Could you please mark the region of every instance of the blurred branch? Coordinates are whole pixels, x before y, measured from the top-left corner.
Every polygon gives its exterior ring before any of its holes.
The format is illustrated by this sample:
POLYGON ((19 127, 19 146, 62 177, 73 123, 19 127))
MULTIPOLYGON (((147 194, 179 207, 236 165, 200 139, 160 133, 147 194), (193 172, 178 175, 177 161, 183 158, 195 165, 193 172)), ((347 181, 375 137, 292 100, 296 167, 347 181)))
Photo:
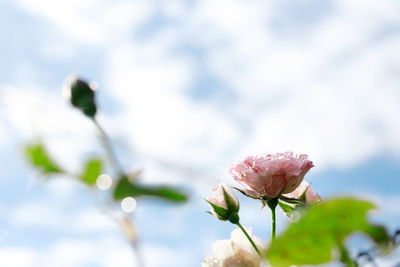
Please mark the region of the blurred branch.
MULTIPOLYGON (((144 262, 140 253, 139 248, 138 238, 137 231, 134 225, 132 218, 128 215, 124 214, 122 219, 118 222, 122 229, 124 233, 135 252, 137 265, 140 267, 144 267, 144 262)), ((95 116, 92 119, 92 120, 98 130, 100 139, 107 154, 109 160, 111 164, 116 172, 119 179, 126 176, 121 166, 118 161, 117 157, 113 149, 109 138, 106 132, 100 124, 95 116)))
MULTIPOLYGON (((64 174, 70 177, 75 178, 93 188, 96 184, 102 190, 113 188, 112 196, 109 200, 113 203, 121 203, 117 200, 128 197, 151 196, 167 200, 178 202, 183 202, 187 200, 187 195, 179 190, 168 186, 158 185, 147 185, 139 184, 133 181, 132 175, 125 173, 112 146, 111 140, 97 118, 97 107, 95 99, 96 93, 96 87, 73 75, 71 75, 67 80, 63 88, 63 93, 68 99, 73 106, 79 110, 88 118, 93 122, 98 132, 101 143, 104 148, 109 164, 115 175, 115 180, 113 184, 112 178, 102 172, 104 165, 101 158, 92 158, 86 161, 82 173, 74 174, 68 172, 55 163, 47 152, 43 144, 40 142, 30 144, 25 147, 25 154, 35 168, 40 170, 42 174, 48 175, 53 174, 64 174)), ((118 216, 117 221, 135 251, 138 267, 145 266, 139 252, 138 234, 131 215, 120 212, 121 216, 118 216)), ((194 171, 190 171, 191 177, 194 171)), ((108 213, 110 216, 115 214, 108 213)))
POLYGON ((95 116, 92 120, 94 124, 98 130, 100 138, 101 141, 106 151, 109 160, 113 167, 117 173, 118 177, 120 177, 124 176, 124 173, 122 168, 118 161, 117 157, 112 148, 110 140, 107 134, 100 124, 96 118, 95 116))

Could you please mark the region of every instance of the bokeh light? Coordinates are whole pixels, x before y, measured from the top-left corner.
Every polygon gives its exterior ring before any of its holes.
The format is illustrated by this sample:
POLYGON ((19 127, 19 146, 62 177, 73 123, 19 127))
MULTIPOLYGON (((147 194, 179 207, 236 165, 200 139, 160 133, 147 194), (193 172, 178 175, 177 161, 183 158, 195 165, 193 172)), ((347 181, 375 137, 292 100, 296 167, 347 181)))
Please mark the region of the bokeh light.
POLYGON ((137 205, 135 198, 131 197, 125 197, 121 202, 121 208, 124 212, 129 213, 133 212, 136 209, 137 205))
POLYGON ((112 179, 110 175, 104 174, 102 174, 97 178, 96 183, 97 187, 101 190, 106 190, 110 189, 110 188, 112 184, 112 179))

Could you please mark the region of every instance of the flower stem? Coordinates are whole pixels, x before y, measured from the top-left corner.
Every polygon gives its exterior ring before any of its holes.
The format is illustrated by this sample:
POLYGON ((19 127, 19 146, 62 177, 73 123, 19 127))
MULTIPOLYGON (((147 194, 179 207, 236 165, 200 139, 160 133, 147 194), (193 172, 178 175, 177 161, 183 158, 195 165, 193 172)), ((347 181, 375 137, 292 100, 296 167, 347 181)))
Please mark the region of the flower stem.
POLYGON ((271 210, 272 214, 272 236, 271 240, 275 240, 276 238, 276 210, 274 209, 271 210))
POLYGON ((261 257, 261 254, 257 247, 251 238, 243 227, 239 222, 235 223, 237 224, 239 228, 240 228, 247 238, 253 247, 260 257, 261 257))
POLYGON ((272 233, 271 242, 275 240, 276 238, 276 207, 278 203, 278 198, 273 198, 269 200, 268 199, 267 204, 271 210, 272 222, 272 233))

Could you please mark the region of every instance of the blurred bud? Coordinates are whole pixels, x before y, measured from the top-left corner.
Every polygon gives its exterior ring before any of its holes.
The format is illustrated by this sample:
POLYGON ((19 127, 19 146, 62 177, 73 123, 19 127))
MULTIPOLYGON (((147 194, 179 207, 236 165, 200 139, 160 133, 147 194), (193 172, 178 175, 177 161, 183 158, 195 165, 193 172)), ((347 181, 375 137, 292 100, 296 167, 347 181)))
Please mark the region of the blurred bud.
POLYGON ((224 221, 228 220, 235 224, 239 221, 238 210, 239 212, 239 204, 238 200, 232 191, 225 186, 224 184, 220 183, 212 189, 212 195, 208 197, 206 201, 210 204, 212 208, 210 213, 215 216, 219 219, 224 221))
POLYGON ((89 117, 94 118, 97 110, 95 102, 95 91, 94 93, 95 88, 84 81, 80 79, 74 75, 70 75, 66 80, 63 89, 63 94, 71 103, 75 107, 81 110, 85 115, 89 117))

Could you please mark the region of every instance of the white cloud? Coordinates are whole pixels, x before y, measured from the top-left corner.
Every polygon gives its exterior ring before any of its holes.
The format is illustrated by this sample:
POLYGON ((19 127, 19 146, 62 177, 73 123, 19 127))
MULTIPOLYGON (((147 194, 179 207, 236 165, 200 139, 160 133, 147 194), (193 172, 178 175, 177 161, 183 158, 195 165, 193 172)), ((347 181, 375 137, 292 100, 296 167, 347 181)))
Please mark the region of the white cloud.
POLYGON ((153 246, 144 247, 144 257, 146 261, 146 266, 155 266, 153 267, 162 266, 178 266, 182 264, 182 262, 188 261, 187 260, 187 256, 188 258, 187 252, 184 250, 179 252, 175 251, 167 247, 163 246, 157 246, 151 245, 153 246))
POLYGON ((192 5, 174 2, 156 7, 152 1, 141 7, 137 2, 119 1, 111 5, 94 1, 50 3, 44 0, 26 1, 20 0, 21 6, 59 26, 63 31, 76 34, 76 42, 85 41, 82 36, 90 36, 90 40, 102 44, 107 60, 105 68, 105 88, 112 88, 110 93, 120 104, 122 111, 117 117, 103 117, 115 134, 122 129, 137 150, 173 161, 202 166, 218 164, 225 165, 245 153, 281 150, 292 150, 311 154, 318 167, 349 167, 380 153, 389 152, 398 155, 400 127, 395 119, 400 110, 397 75, 391 73, 396 72, 396 51, 400 38, 396 35, 383 39, 373 40, 374 36, 396 19, 389 5, 396 6, 395 0, 385 7, 375 5, 373 1, 360 5, 355 14, 354 5, 337 1, 323 7, 323 15, 307 22, 307 27, 300 23, 289 23, 303 18, 284 16, 288 6, 275 2, 267 5, 261 1, 230 1, 228 5, 223 2, 203 1, 192 5), (224 89, 232 92, 230 100, 216 93, 209 102, 195 101, 187 92, 195 82, 203 68, 211 73, 224 89), (130 37, 133 29, 150 23, 151 15, 156 10, 168 18, 183 23, 159 25, 156 31, 150 31, 146 38, 135 40, 130 37), (201 52, 201 62, 189 53, 180 53, 178 48, 187 45, 197 47, 201 52), (292 36, 275 28, 292 26, 292 36), (108 39, 109 34, 118 35, 111 44, 108 39), (296 30, 305 31, 303 35, 296 35, 296 30), (139 16, 131 15, 133 9, 139 16))
POLYGON ((172 58, 169 54, 175 43, 173 32, 157 38, 158 42, 148 45, 148 43, 119 47, 110 54, 109 71, 109 87, 116 88, 112 91, 124 108, 122 116, 110 128, 118 130, 122 129, 133 141, 134 146, 139 150, 151 155, 166 158, 173 161, 189 164, 196 161, 200 164, 213 160, 217 160, 218 152, 227 148, 234 140, 236 130, 230 121, 216 109, 193 102, 185 93, 193 78, 193 67, 190 60, 184 57, 172 58), (121 121, 127 122, 121 125, 121 121))
MULTIPOLYGON (((369 200, 367 201, 371 201, 376 204, 379 215, 383 213, 387 216, 393 216, 395 217, 400 215, 397 207, 400 205, 400 194, 378 194, 371 192, 364 192, 364 193, 361 197, 362 197, 369 200)), ((393 224, 395 225, 394 221, 393 224)))
MULTIPOLYGON (((0 246, 0 261, 3 265, 13 267, 50 267, 55 266, 66 267, 74 266, 78 267, 89 266, 94 266, 111 267, 117 265, 123 267, 139 266, 137 264, 135 253, 130 246, 119 239, 111 236, 104 236, 94 240, 87 240, 76 238, 63 238, 45 248, 0 246)), ((147 266, 151 267, 176 266, 184 266, 183 263, 188 261, 190 253, 185 250, 178 253, 173 249, 153 244, 148 244, 141 247, 140 252, 144 258, 147 266)))
MULTIPOLYGON (((75 225, 74 227, 76 231, 83 232, 96 232, 100 233, 113 231, 118 232, 120 231, 117 224, 117 221, 112 218, 110 214, 109 214, 104 211, 103 212, 99 209, 96 209, 93 207, 89 208, 83 209, 78 212, 75 218, 75 225)), ((121 234, 122 236, 122 231, 121 234)))
POLYGON ((54 209, 48 205, 41 205, 37 203, 26 203, 16 208, 9 216, 10 224, 14 226, 23 228, 27 227, 31 228, 38 227, 45 227, 43 226, 52 227, 57 226, 62 217, 60 212, 54 209))
POLYGON ((109 267, 117 265, 122 267, 129 266, 137 266, 136 263, 134 253, 128 245, 113 237, 104 237, 97 240, 86 240, 69 238, 61 239, 45 248, 22 247, 18 248, 9 246, 7 247, 0 247, 0 262, 6 266, 15 267, 50 267, 55 266, 66 267, 72 266, 81 267, 91 265, 109 267))
POLYGON ((128 245, 113 237, 107 237, 89 241, 75 239, 66 239, 59 241, 51 248, 48 259, 44 261, 45 265, 42 266, 86 266, 90 264, 107 267, 116 265, 123 266, 136 266, 134 255, 128 245))
POLYGON ((270 27, 279 6, 264 6, 258 2, 245 3, 238 0, 228 5, 206 1, 180 12, 175 19, 186 21, 182 25, 164 26, 146 42, 126 44, 111 51, 109 59, 108 86, 114 88, 114 94, 123 106, 128 117, 122 117, 123 121, 131 121, 124 127, 138 149, 154 155, 177 161, 195 162, 200 165, 225 164, 243 154, 263 151, 290 150, 309 153, 320 168, 331 167, 349 167, 377 154, 387 152, 399 155, 397 136, 400 132, 399 125, 390 114, 400 114, 399 94, 395 86, 397 79, 395 75, 388 76, 386 69, 394 64, 392 58, 400 38, 394 38, 381 42, 371 42, 371 38, 380 27, 382 12, 368 9, 368 14, 376 12, 374 20, 363 23, 360 19, 366 16, 366 10, 354 18, 349 11, 354 7, 333 5, 332 10, 303 36, 293 42, 287 41, 270 27), (205 102, 194 102, 186 93, 196 76, 199 63, 187 55, 173 53, 182 42, 201 47, 208 70, 234 93, 234 99, 205 102))
MULTIPOLYGON (((391 137, 400 133, 400 125, 392 120, 392 114, 400 115, 399 91, 394 85, 399 75, 388 75, 388 68, 399 69, 392 59, 397 57, 393 47, 397 47, 400 40, 398 34, 383 40, 372 40, 377 32, 384 30, 389 19, 383 19, 384 11, 380 8, 365 9, 354 16, 352 11, 355 7, 335 3, 326 17, 309 29, 306 34, 297 37, 293 35, 294 40, 287 40, 270 28, 273 14, 279 14, 287 10, 269 10, 254 2, 246 3, 238 1, 228 7, 234 9, 229 14, 236 14, 233 19, 218 12, 218 4, 202 2, 195 13, 194 19, 189 21, 191 36, 200 36, 204 39, 219 40, 217 44, 208 47, 205 54, 206 62, 210 62, 210 70, 236 93, 237 99, 232 103, 225 103, 234 110, 224 118, 233 118, 246 120, 250 126, 240 130, 246 135, 238 135, 235 144, 244 144, 234 153, 269 151, 292 149, 311 154, 319 167, 349 167, 377 154, 388 152, 399 155, 398 141, 391 137), (251 13, 251 19, 243 19, 243 17, 251 13), (235 12, 236 8, 244 12, 235 12)), ((387 14, 393 20, 393 11, 387 14)))
POLYGON ((32 267, 35 261, 35 254, 32 250, 31 248, 18 247, 2 247, 4 248, 0 248, 0 261, 4 266, 17 267, 32 267))
POLYGON ((20 0, 17 2, 22 8, 35 15, 48 21, 59 29, 70 38, 79 43, 84 43, 92 45, 102 45, 106 43, 111 43, 118 38, 121 33, 127 34, 138 24, 149 16, 151 11, 149 3, 138 1, 113 1, 115 2, 87 0, 81 1, 76 0, 70 1, 62 1, 36 0, 32 1, 20 0))

